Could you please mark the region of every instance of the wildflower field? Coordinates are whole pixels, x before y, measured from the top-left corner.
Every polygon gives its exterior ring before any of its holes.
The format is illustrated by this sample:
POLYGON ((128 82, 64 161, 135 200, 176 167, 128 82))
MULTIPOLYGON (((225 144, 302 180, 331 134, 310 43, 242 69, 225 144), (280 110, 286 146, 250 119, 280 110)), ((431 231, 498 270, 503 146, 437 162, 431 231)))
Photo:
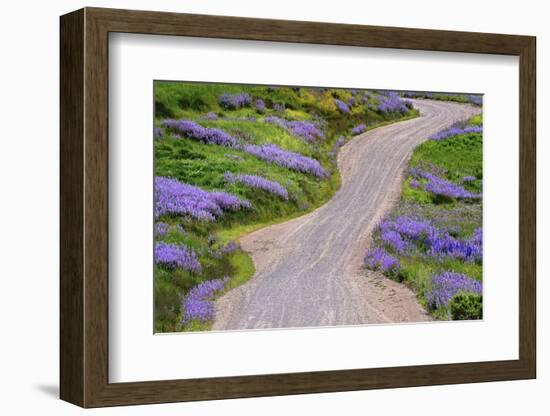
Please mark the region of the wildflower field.
MULTIPOLYGON (((340 181, 336 163, 337 150, 351 138, 377 126, 418 116, 417 112, 403 94, 391 91, 356 90, 170 82, 155 82, 155 118, 153 130, 155 161, 155 332, 207 330, 213 322, 215 312, 213 301, 226 291, 244 283, 254 274, 254 266, 248 254, 237 243, 240 236, 260 227, 307 213, 328 201, 338 189, 340 181)), ((438 173, 421 164, 424 156, 412 162, 419 172, 407 179, 405 201, 421 206, 433 194, 428 190, 430 181, 445 192, 447 184, 438 182, 457 178, 447 176, 427 177, 438 173), (409 189, 412 179, 419 183, 419 189, 409 189)), ((467 210, 479 203, 470 201, 480 190, 480 177, 475 169, 466 169, 461 174, 476 177, 463 185, 464 191, 472 193, 467 202, 458 201, 451 203, 467 210)), ((480 272, 473 272, 478 263, 468 261, 460 271, 480 279, 480 272)), ((406 275, 405 260, 399 257, 399 276, 406 275)), ((473 230, 464 228, 459 234, 474 240, 473 230)), ((463 262, 458 254, 453 254, 452 261, 463 262)), ((390 251, 388 255, 401 255, 397 250, 390 251)), ((475 133, 457 137, 472 137, 475 133)), ((433 143, 449 143, 442 140, 433 143)))
MULTIPOLYGON (((410 285, 416 292, 419 300, 437 319, 482 319, 482 182, 483 178, 482 161, 482 116, 478 115, 466 121, 458 123, 429 137, 427 141, 416 148, 410 162, 403 185, 401 199, 398 205, 379 225, 373 237, 373 243, 365 257, 365 268, 381 271, 389 277, 410 285)), ((481 98, 475 98, 470 101, 479 106, 481 98)), ((413 93, 405 93, 409 96, 419 96, 413 93)), ((445 99, 432 96, 427 98, 445 99)))

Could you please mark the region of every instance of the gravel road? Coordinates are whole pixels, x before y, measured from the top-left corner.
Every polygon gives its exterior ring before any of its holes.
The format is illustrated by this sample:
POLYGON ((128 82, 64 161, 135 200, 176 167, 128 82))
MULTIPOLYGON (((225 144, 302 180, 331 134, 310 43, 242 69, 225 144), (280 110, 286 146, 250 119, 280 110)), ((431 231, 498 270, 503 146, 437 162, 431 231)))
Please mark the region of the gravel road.
POLYGON ((405 168, 414 148, 432 134, 460 120, 464 120, 479 112, 479 108, 470 105, 439 101, 412 100, 421 113, 421 117, 377 128, 357 136, 340 150, 338 161, 343 184, 330 201, 310 214, 256 231, 241 238, 241 245, 252 257, 257 270, 255 276, 245 284, 228 292, 216 302, 216 318, 212 330, 229 330, 347 325, 425 321, 431 319, 418 303, 413 292, 404 285, 394 282, 375 272, 367 272, 361 267, 364 253, 368 246, 371 233, 378 222, 398 200, 405 168))

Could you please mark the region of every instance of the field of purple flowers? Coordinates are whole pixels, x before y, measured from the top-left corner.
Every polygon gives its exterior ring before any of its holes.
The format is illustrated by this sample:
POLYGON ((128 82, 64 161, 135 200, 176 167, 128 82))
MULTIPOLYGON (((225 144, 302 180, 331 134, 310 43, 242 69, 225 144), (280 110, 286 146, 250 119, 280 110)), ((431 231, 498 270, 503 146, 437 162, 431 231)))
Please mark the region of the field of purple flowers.
POLYGON ((392 278, 406 283, 415 290, 421 303, 438 319, 482 319, 482 264, 483 260, 482 227, 482 120, 480 115, 435 134, 416 149, 411 159, 403 186, 401 201, 389 216, 381 221, 373 237, 373 243, 365 256, 365 267, 372 270, 378 270, 392 278))
POLYGON ((243 283, 254 274, 254 267, 248 254, 241 250, 238 241, 239 236, 263 225, 285 220, 312 210, 329 200, 339 186, 339 176, 336 166, 336 156, 339 148, 349 139, 381 124, 417 116, 410 102, 396 92, 313 88, 254 86, 168 82, 155 82, 155 123, 153 130, 155 153, 155 331, 160 332, 207 330, 214 317, 214 300, 225 291, 243 283))

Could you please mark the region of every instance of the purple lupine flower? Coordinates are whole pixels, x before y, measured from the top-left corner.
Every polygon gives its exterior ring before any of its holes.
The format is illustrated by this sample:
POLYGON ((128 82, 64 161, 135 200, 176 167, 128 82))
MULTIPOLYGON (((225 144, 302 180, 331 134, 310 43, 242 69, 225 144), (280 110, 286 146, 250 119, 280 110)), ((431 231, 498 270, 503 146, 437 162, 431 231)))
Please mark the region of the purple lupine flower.
POLYGON ((387 229, 381 231, 380 237, 383 242, 391 247, 398 253, 403 253, 409 246, 408 242, 404 240, 399 232, 394 230, 387 229))
POLYGON ((249 94, 245 93, 237 94, 227 94, 227 93, 220 96, 218 101, 219 101, 220 106, 226 109, 237 109, 249 106, 251 102, 251 98, 249 94))
POLYGON ((391 220, 384 220, 379 227, 381 231, 388 230, 393 230, 414 241, 422 240, 433 228, 432 224, 426 220, 420 220, 406 216, 402 216, 391 220))
POLYGON ((368 251, 367 252, 364 259, 365 265, 370 269, 375 270, 379 270, 383 272, 389 273, 396 272, 399 268, 399 264, 396 258, 395 258, 388 253, 381 247, 376 247, 368 251))
POLYGON ((312 142, 318 139, 325 139, 324 133, 315 125, 317 124, 307 121, 289 121, 276 116, 269 116, 264 118, 264 122, 275 124, 290 132, 293 135, 305 140, 307 142, 312 142))
POLYGON ((366 131, 367 129, 366 125, 363 123, 356 126, 351 130, 351 134, 354 135, 358 135, 366 131))
POLYGON ((226 172, 224 175, 224 179, 230 183, 238 182, 243 184, 254 188, 261 189, 274 194, 280 197, 285 200, 288 200, 288 190, 278 183, 279 182, 269 180, 261 176, 256 175, 240 174, 233 174, 230 172, 226 172))
POLYGON ((162 138, 163 134, 163 132, 161 128, 159 127, 154 127, 153 135, 155 140, 162 138))
POLYGON ((250 209, 252 207, 249 201, 242 200, 236 196, 223 192, 219 191, 217 192, 210 192, 210 197, 222 210, 227 211, 236 211, 242 208, 250 209))
POLYGON ((437 257, 447 257, 454 258, 469 262, 481 261, 482 257, 482 242, 480 238, 481 232, 469 239, 465 240, 461 240, 451 236, 448 232, 443 232, 434 228, 428 235, 424 242, 430 256, 437 257))
POLYGON ((334 102, 339 111, 346 114, 350 112, 350 110, 347 104, 344 102, 338 99, 334 99, 334 102))
POLYGON ((354 97, 353 97, 349 99, 347 103, 348 107, 353 107, 356 103, 356 101, 354 97))
POLYGON ((255 106, 256 110, 262 113, 266 111, 266 107, 265 102, 261 99, 257 98, 255 102, 255 106))
POLYGON ((364 92, 361 98, 361 102, 366 105, 371 97, 371 94, 367 92, 364 92))
POLYGON ((273 108, 276 112, 280 113, 285 111, 285 104, 283 103, 275 103, 273 104, 273 108))
POLYGON ((383 113, 392 113, 396 112, 401 113, 406 113, 412 108, 412 104, 407 100, 402 99, 397 93, 393 91, 389 91, 384 95, 379 95, 379 101, 378 110, 383 113))
POLYGON ((471 238, 465 241, 465 245, 460 254, 464 260, 469 261, 481 262, 483 257, 483 249, 482 232, 481 228, 478 228, 471 238))
POLYGON ((286 168, 302 172, 309 173, 320 178, 324 178, 328 176, 328 174, 318 161, 312 158, 304 156, 300 154, 284 150, 274 144, 265 144, 261 145, 246 145, 243 147, 243 151, 259 158, 286 168))
POLYGON ((434 134, 429 137, 432 140, 439 141, 444 140, 450 137, 463 134, 474 133, 482 133, 482 126, 473 126, 461 127, 458 125, 454 125, 450 127, 434 134))
POLYGON ((467 239, 458 239, 450 235, 448 231, 439 229, 429 221, 416 219, 406 216, 401 216, 393 219, 386 219, 382 221, 378 227, 382 241, 398 253, 404 252, 414 243, 423 245, 426 249, 426 254, 431 257, 438 258, 454 258, 469 262, 481 262, 482 258, 482 232, 481 228, 476 229, 472 236, 467 239))
POLYGON ((472 235, 466 242, 467 247, 464 251, 465 256, 470 259, 474 261, 478 261, 478 262, 482 260, 483 252, 483 235, 482 228, 478 228, 474 230, 472 235))
POLYGON ((407 175, 410 176, 415 179, 423 178, 423 176, 425 172, 421 169, 417 167, 412 167, 407 170, 407 175))
POLYGON ((418 189, 420 187, 420 183, 415 179, 413 179, 409 182, 409 186, 413 189, 418 189))
POLYGON ((278 125, 278 126, 286 129, 288 121, 279 117, 275 116, 268 116, 263 118, 264 122, 265 122, 278 125))
POLYGON ((224 131, 216 128, 207 128, 189 120, 177 120, 167 119, 162 122, 163 126, 183 135, 189 138, 197 140, 207 144, 214 144, 229 147, 238 147, 238 143, 236 139, 224 131))
POLYGON ((482 228, 476 228, 473 233, 469 241, 473 244, 477 244, 481 245, 482 244, 483 236, 482 228))
POLYGON ((468 94, 468 98, 470 102, 471 103, 480 106, 482 105, 482 95, 470 94, 469 96, 468 94))
POLYGON ((169 225, 163 222, 156 222, 154 228, 154 232, 155 236, 162 237, 164 237, 168 231, 170 227, 169 225))
POLYGON ((250 203, 235 196, 222 192, 208 192, 198 187, 182 183, 174 179, 157 176, 155 179, 155 217, 157 218, 163 215, 171 214, 178 215, 187 215, 195 219, 212 221, 217 217, 222 215, 223 211, 235 211, 244 208, 250 208, 250 203))
POLYGON ((315 141, 317 139, 325 140, 325 135, 314 123, 307 121, 289 121, 287 124, 290 131, 295 135, 304 139, 309 142, 315 141))
POLYGON ((340 147, 344 145, 346 138, 343 136, 339 136, 338 138, 333 145, 332 149, 329 153, 329 156, 334 157, 335 157, 340 147))
POLYGON ((482 283, 463 274, 448 271, 437 275, 433 275, 431 279, 431 290, 426 294, 425 298, 428 304, 434 309, 441 307, 446 308, 453 297, 460 292, 480 294, 482 293, 482 283))
POLYGON ((155 264, 163 266, 170 269, 181 268, 191 271, 197 274, 200 274, 202 270, 201 265, 198 260, 194 250, 187 248, 186 246, 171 244, 163 242, 156 242, 155 247, 154 256, 155 260, 155 264))
POLYGON ((247 116, 245 117, 224 117, 224 120, 229 121, 237 121, 252 122, 256 122, 257 120, 255 116, 247 116))
POLYGON ((448 198, 461 199, 477 199, 481 198, 481 194, 476 194, 466 190, 461 186, 448 181, 433 175, 425 185, 424 188, 428 191, 435 195, 443 196, 448 198))
POLYGON ((194 320, 197 320, 204 323, 214 319, 215 309, 212 301, 215 295, 224 289, 229 280, 229 276, 223 279, 218 279, 205 281, 189 290, 189 292, 181 297, 182 313, 180 325, 182 327, 194 320))
POLYGON ((239 249, 240 249, 240 246, 236 241, 232 240, 225 245, 220 248, 219 251, 222 254, 230 254, 234 252, 239 249))
POLYGON ((415 178, 422 178, 428 181, 424 186, 425 190, 435 195, 453 199, 480 199, 482 196, 478 194, 468 191, 461 186, 453 183, 441 178, 434 174, 429 172, 426 172, 418 168, 413 168, 409 170, 409 174, 415 178))
POLYGON ((205 114, 201 117, 201 119, 208 120, 216 120, 218 119, 218 115, 214 112, 213 113, 212 111, 205 114))
POLYGON ((184 229, 180 224, 172 225, 167 224, 163 222, 156 222, 155 224, 154 231, 154 235, 157 237, 163 237, 169 232, 173 230, 177 230, 178 232, 182 234, 186 234, 185 230, 184 229))
POLYGON ((462 179, 463 182, 472 182, 476 180, 477 178, 474 176, 467 175, 469 176, 464 176, 462 179))

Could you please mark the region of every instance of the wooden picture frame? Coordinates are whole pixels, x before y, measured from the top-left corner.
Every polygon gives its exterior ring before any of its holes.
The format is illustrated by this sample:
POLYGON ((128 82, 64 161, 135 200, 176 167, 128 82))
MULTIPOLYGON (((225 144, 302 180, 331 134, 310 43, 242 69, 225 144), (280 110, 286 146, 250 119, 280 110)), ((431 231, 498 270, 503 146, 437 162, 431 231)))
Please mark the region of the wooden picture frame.
POLYGON ((535 68, 536 41, 534 37, 522 36, 306 22, 92 8, 86 8, 62 16, 60 22, 61 105, 60 230, 60 395, 62 399, 83 407, 93 407, 327 392, 536 378, 536 275, 536 152, 535 145, 536 109, 535 68), (519 298, 519 359, 515 360, 298 373, 123 383, 109 383, 108 374, 108 100, 108 36, 110 32, 320 44, 509 55, 519 56, 520 180, 519 233, 520 237, 519 298))

